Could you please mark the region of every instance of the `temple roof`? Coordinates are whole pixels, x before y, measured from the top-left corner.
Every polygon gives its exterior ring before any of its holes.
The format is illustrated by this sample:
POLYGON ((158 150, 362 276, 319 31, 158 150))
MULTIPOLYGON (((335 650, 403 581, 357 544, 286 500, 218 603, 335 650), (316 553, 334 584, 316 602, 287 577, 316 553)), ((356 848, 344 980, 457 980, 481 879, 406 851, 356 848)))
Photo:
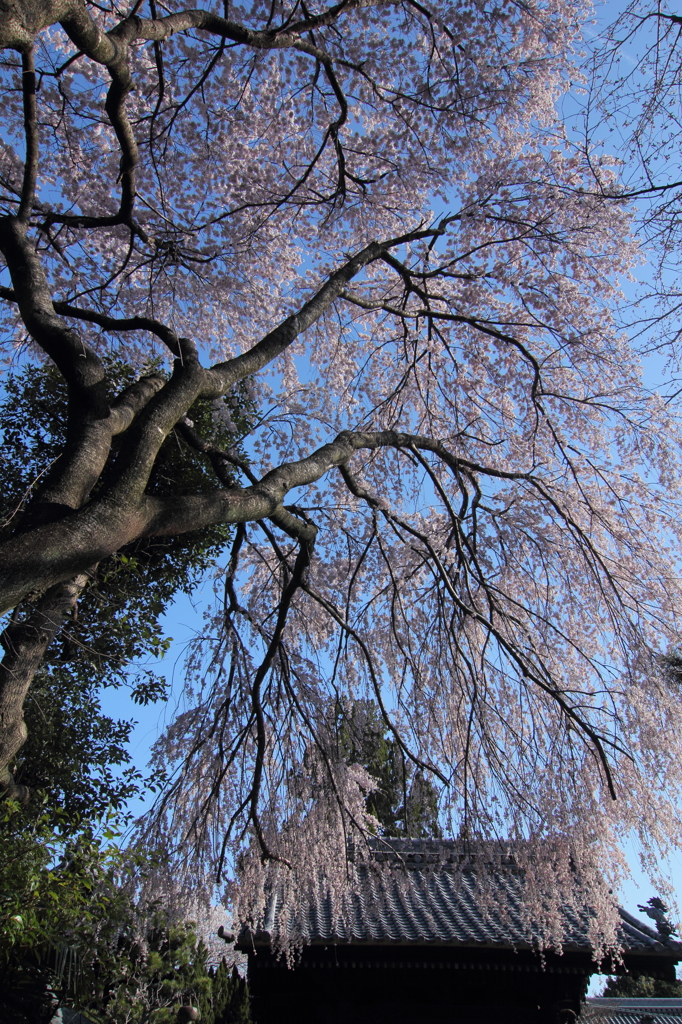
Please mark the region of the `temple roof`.
MULTIPOLYGON (((309 944, 348 942, 369 945, 403 944, 525 949, 540 944, 523 910, 524 876, 515 866, 513 855, 500 859, 484 873, 494 898, 482 900, 480 882, 481 870, 469 853, 467 862, 462 865, 462 844, 451 841, 400 840, 378 840, 372 864, 356 864, 356 883, 342 906, 335 909, 323 883, 313 888, 299 906, 283 915, 283 890, 275 885, 258 930, 240 935, 239 945, 246 950, 253 944, 288 939, 309 944), (406 870, 390 870, 390 862, 399 859, 406 870)), ((620 908, 620 941, 624 953, 663 956, 674 961, 682 957, 682 944, 669 940, 665 941, 655 930, 620 908)), ((593 915, 588 908, 574 909, 567 907, 562 910, 563 950, 591 951, 590 926, 593 915)))
POLYGON ((676 998, 628 998, 592 998, 587 1000, 579 1020, 579 1024, 640 1024, 644 1018, 646 1024, 682 1024, 682 998, 676 998))

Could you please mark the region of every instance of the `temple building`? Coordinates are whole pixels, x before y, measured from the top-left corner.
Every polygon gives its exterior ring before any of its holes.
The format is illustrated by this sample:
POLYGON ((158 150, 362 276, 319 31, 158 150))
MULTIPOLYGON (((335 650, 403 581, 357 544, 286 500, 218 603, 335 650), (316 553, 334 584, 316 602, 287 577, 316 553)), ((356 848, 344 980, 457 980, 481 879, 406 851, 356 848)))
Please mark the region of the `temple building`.
MULTIPOLYGON (((252 1001, 252 1016, 258 1024, 558 1024, 576 1020, 582 1009, 589 977, 595 972, 594 950, 589 940, 590 911, 564 911, 562 950, 542 951, 529 935, 522 908, 523 878, 512 857, 495 866, 493 880, 497 910, 481 906, 476 864, 458 871, 455 862, 461 859, 461 844, 450 840, 377 840, 375 864, 358 871, 359 881, 342 915, 332 913, 329 897, 311 895, 306 904, 284 914, 279 893, 274 888, 258 928, 242 930, 236 946, 248 956, 248 978, 252 1001), (304 946, 292 967, 275 952, 283 931, 304 936, 304 946), (404 866, 402 882, 389 869, 391 857, 404 866)), ((682 945, 620 909, 621 963, 601 962, 604 974, 628 970, 673 980, 682 945)))

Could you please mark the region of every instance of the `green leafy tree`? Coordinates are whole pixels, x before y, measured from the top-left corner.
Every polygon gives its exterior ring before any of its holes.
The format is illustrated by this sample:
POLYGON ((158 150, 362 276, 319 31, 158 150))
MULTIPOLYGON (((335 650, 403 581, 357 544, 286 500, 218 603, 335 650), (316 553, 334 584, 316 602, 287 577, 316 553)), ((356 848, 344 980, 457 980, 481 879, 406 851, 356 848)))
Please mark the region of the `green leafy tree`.
POLYGON ((131 763, 127 745, 133 722, 114 719, 102 712, 100 703, 102 683, 101 676, 74 686, 72 673, 57 666, 39 673, 28 699, 25 716, 29 736, 17 761, 14 775, 18 783, 47 794, 50 808, 63 808, 67 813, 54 819, 63 831, 81 828, 83 820, 98 820, 109 809, 121 811, 126 800, 135 795, 140 785, 141 773, 131 763))
POLYGON ((230 973, 224 961, 215 969, 207 965, 207 949, 192 923, 170 924, 161 913, 156 913, 149 923, 142 942, 122 935, 118 942, 116 963, 109 973, 101 972, 98 986, 89 999, 81 997, 77 1004, 97 1024, 175 1024, 180 1006, 193 1006, 199 1011, 202 1024, 245 1024, 250 1021, 247 985, 235 970, 230 973))
POLYGON ((625 975, 615 976, 608 979, 602 994, 604 997, 623 998, 682 998, 682 980, 669 981, 635 973, 625 975))
POLYGON ((55 810, 36 814, 34 807, 28 809, 13 801, 6 801, 0 810, 0 835, 3 843, 0 861, 0 1018, 4 1024, 39 1024, 50 1019, 59 990, 76 990, 96 984, 96 975, 111 957, 119 931, 132 920, 133 906, 129 895, 119 883, 119 872, 126 860, 117 847, 106 842, 114 837, 107 829, 99 839, 82 829, 77 838, 65 844, 60 830, 54 826, 55 810))
POLYGON ((407 761, 397 741, 389 733, 378 706, 370 700, 360 700, 345 708, 337 701, 333 714, 339 754, 344 761, 362 765, 377 782, 377 788, 367 797, 367 808, 379 821, 384 835, 391 836, 434 837, 440 836, 436 787, 411 762, 407 761))
POLYGON ((54 824, 54 812, 29 815, 30 809, 10 800, 2 805, 3 856, 0 860, 0 1020, 5 1024, 47 1024, 59 1003, 84 1011, 94 1024, 174 1024, 179 1006, 190 1004, 200 1009, 202 1024, 245 1024, 250 1020, 247 984, 223 963, 216 969, 207 966, 207 949, 192 923, 170 923, 161 911, 136 906, 128 887, 120 882, 132 866, 145 868, 110 842, 116 835, 105 828, 99 838, 84 832, 65 844, 54 824))

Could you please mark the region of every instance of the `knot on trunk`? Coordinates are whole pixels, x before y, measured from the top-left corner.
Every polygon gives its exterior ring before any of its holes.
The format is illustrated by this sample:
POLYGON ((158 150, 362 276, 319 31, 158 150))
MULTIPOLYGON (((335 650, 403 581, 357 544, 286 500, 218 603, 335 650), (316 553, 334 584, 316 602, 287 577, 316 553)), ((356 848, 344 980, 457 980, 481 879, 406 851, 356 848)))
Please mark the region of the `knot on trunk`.
POLYGON ((15 783, 13 775, 9 772, 5 772, 4 777, 0 777, 0 800, 14 800, 23 805, 27 805, 29 801, 31 793, 30 788, 24 785, 15 783))

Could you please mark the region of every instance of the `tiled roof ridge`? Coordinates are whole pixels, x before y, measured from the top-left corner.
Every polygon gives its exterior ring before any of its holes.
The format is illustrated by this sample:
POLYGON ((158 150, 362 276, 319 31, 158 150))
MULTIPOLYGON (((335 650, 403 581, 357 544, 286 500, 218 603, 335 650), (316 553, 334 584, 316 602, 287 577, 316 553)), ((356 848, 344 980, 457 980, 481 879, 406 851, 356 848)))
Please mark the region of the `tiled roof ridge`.
POLYGON ((682 958, 682 942, 669 936, 662 936, 659 932, 620 907, 618 911, 622 922, 621 927, 625 935, 634 936, 641 942, 646 941, 661 951, 666 950, 676 953, 678 957, 682 958))
POLYGON ((682 1009, 682 997, 626 997, 622 996, 610 997, 601 996, 599 997, 588 997, 586 1003, 588 1007, 601 1007, 613 1009, 622 1008, 627 1009, 658 1008, 665 1007, 682 1009))
POLYGON ((682 998, 666 997, 635 998, 619 997, 612 998, 592 997, 586 1000, 577 1024, 641 1024, 643 1019, 656 1024, 678 1024, 682 1018, 682 998))
MULTIPOLYGON (((516 862, 515 850, 519 851, 526 844, 521 842, 460 839, 430 839, 394 837, 371 837, 367 843, 371 861, 404 863, 409 866, 413 864, 436 863, 444 864, 455 863, 459 865, 476 864, 483 857, 486 862, 512 868, 516 862)), ((350 860, 355 859, 351 850, 350 860)))
POLYGON ((645 1024, 678 1024, 682 1019, 682 1010, 675 1008, 632 1008, 616 1009, 600 1008, 596 1009, 586 1008, 579 1018, 577 1024, 642 1024, 643 1020, 645 1024))
POLYGON ((635 917, 624 909, 619 907, 619 913, 624 922, 628 924, 664 945, 670 945, 674 947, 682 948, 682 944, 678 941, 671 939, 667 942, 663 941, 660 934, 653 928, 646 923, 635 917))

